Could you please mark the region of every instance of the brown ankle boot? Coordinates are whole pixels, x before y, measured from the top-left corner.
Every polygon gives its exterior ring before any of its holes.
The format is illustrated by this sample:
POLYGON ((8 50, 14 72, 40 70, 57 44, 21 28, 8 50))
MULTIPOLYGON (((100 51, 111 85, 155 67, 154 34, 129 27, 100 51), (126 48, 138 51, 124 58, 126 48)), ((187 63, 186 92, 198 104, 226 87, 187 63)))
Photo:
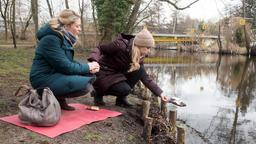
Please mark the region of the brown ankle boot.
POLYGON ((71 111, 75 110, 75 108, 71 106, 68 105, 65 99, 66 98, 60 98, 62 99, 57 99, 60 105, 61 109, 69 111, 71 111))
POLYGON ((106 105, 104 101, 103 100, 103 96, 101 96, 97 95, 96 91, 92 91, 91 94, 92 97, 94 97, 94 105, 97 106, 105 106, 106 105))
POLYGON ((134 106, 130 103, 129 103, 126 97, 120 98, 121 97, 117 97, 116 100, 116 105, 122 107, 128 108, 132 108, 134 106))

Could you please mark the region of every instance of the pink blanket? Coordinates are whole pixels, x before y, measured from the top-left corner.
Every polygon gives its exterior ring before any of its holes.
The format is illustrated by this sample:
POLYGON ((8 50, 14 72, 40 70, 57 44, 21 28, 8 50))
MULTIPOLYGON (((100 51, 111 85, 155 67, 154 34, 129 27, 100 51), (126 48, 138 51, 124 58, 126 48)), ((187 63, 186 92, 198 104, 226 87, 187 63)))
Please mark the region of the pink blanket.
POLYGON ((100 121, 105 119, 109 117, 115 117, 122 114, 120 112, 112 111, 104 109, 101 109, 97 111, 87 110, 86 109, 87 105, 77 104, 70 104, 76 108, 76 110, 74 111, 62 111, 62 115, 60 120, 58 124, 52 127, 39 127, 26 125, 22 124, 19 120, 18 115, 9 116, 0 118, 0 120, 19 126, 30 130, 49 137, 53 138, 59 135, 76 129, 82 126, 96 121, 100 121))

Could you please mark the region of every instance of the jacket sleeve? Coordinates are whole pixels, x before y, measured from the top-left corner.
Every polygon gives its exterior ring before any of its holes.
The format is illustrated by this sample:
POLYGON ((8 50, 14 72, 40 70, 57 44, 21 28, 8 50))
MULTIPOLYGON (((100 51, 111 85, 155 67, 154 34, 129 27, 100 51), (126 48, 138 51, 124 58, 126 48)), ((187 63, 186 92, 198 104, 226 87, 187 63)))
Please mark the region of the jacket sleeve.
POLYGON ((45 37, 41 39, 39 44, 42 49, 42 55, 51 66, 53 68, 58 72, 65 74, 72 75, 77 75, 81 74, 81 75, 89 73, 89 65, 85 63, 81 63, 73 61, 68 58, 65 53, 65 50, 61 48, 62 40, 59 38, 53 35, 48 35, 50 36, 45 36, 45 37))
POLYGON ((160 96, 163 91, 153 80, 151 77, 150 79, 150 77, 145 70, 143 63, 141 66, 143 70, 142 78, 140 79, 143 84, 155 95, 158 96, 160 96))
POLYGON ((97 46, 97 47, 92 50, 88 58, 88 61, 96 61, 98 62, 102 55, 112 55, 117 52, 121 50, 125 50, 128 45, 128 40, 123 39, 119 38, 121 39, 116 39, 116 40, 110 43, 97 46))

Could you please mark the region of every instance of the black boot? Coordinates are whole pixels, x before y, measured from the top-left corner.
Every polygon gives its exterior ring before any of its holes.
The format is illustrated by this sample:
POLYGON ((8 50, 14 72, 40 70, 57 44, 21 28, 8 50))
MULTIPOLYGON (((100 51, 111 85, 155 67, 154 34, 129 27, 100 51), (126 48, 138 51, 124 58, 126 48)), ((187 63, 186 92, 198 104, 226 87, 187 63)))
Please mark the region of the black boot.
POLYGON ((57 99, 60 105, 61 109, 69 111, 73 111, 76 109, 73 107, 68 105, 65 99, 66 98, 59 98, 57 99))
POLYGON ((103 96, 97 95, 96 91, 92 91, 91 94, 92 97, 94 97, 94 105, 99 106, 105 106, 106 105, 104 101, 103 100, 103 96))
POLYGON ((126 97, 121 97, 123 98, 117 97, 116 100, 116 105, 121 107, 130 108, 133 106, 132 104, 128 102, 126 97))

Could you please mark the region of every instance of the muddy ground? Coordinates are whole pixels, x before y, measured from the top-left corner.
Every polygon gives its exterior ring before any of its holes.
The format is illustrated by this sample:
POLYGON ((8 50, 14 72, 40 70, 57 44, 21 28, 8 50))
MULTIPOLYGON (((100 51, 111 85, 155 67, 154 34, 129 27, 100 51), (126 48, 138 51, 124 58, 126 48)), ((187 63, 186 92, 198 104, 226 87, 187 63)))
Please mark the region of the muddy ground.
MULTIPOLYGON (((138 111, 141 109, 140 102, 141 101, 134 96, 129 96, 129 100, 136 106, 131 109, 127 109, 115 106, 115 97, 108 96, 103 99, 108 103, 103 108, 117 111, 122 113, 122 115, 113 118, 109 118, 105 120, 85 125, 73 131, 63 134, 52 139, 47 137, 30 131, 26 129, 22 128, 0 121, 0 143, 5 144, 67 144, 130 144, 141 144, 145 143, 141 136, 143 127, 142 123, 138 116, 138 111)), ((14 93, 20 85, 25 84, 29 85, 28 76, 32 60, 34 53, 34 47, 20 48, 16 49, 4 47, 0 47, 0 117, 16 114, 19 112, 17 106, 21 98, 16 96, 15 98, 14 93)), ((86 95, 78 98, 69 99, 68 102, 73 103, 80 103, 88 105, 93 105, 93 99, 90 95, 86 95)), ((85 59, 86 55, 79 53, 80 55, 75 56, 81 59, 85 59)))

